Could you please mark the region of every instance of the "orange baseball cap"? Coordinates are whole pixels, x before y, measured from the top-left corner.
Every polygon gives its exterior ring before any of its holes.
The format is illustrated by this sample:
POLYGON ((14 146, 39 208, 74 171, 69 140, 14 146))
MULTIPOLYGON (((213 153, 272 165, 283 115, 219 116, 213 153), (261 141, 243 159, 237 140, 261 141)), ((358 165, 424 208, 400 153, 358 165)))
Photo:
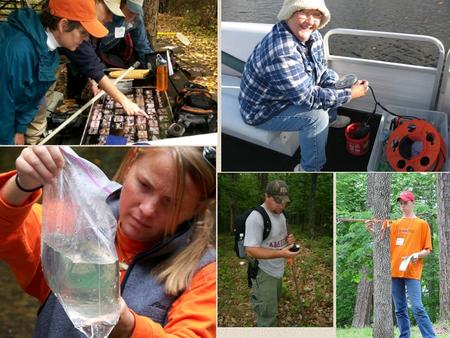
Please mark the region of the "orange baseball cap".
POLYGON ((74 21, 78 21, 86 30, 91 35, 97 38, 105 37, 108 33, 108 31, 104 26, 97 18, 95 0, 50 0, 49 3, 50 14, 59 17, 74 21))

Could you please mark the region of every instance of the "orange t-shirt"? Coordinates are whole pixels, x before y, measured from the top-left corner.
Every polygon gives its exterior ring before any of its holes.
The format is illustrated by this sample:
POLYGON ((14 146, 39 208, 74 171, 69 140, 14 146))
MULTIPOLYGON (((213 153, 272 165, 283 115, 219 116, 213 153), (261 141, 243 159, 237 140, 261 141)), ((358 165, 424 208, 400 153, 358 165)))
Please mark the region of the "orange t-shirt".
POLYGON ((423 259, 419 258, 415 263, 411 260, 406 269, 406 271, 400 271, 399 268, 402 261, 402 257, 409 256, 414 253, 420 252, 425 249, 432 250, 431 231, 427 222, 419 218, 402 218, 390 224, 390 240, 391 262, 391 276, 399 278, 407 278, 420 280, 423 266, 423 259))

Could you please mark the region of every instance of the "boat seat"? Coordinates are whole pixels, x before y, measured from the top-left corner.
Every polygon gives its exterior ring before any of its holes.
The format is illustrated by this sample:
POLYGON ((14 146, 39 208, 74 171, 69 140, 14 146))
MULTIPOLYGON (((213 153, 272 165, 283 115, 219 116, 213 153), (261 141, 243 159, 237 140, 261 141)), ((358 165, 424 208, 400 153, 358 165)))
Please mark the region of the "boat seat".
POLYGON ((298 132, 278 132, 268 131, 248 125, 243 120, 240 113, 240 106, 238 101, 238 97, 240 89, 240 78, 228 75, 222 75, 222 99, 221 122, 222 132, 229 135, 273 150, 287 155, 292 156, 299 146, 298 132))

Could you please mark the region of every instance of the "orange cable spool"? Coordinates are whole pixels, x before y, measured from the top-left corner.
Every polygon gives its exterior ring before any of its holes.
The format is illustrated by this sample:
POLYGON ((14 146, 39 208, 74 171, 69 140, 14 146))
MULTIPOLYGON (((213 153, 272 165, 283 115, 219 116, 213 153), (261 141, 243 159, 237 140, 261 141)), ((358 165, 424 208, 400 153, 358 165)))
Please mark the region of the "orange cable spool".
POLYGON ((440 133, 427 121, 418 119, 412 119, 404 122, 394 129, 388 139, 386 146, 386 154, 387 160, 393 169, 400 172, 411 171, 440 171, 444 165, 445 161, 446 147, 445 143, 440 133), (413 149, 413 144, 421 143, 422 147, 416 155, 412 155, 413 149))

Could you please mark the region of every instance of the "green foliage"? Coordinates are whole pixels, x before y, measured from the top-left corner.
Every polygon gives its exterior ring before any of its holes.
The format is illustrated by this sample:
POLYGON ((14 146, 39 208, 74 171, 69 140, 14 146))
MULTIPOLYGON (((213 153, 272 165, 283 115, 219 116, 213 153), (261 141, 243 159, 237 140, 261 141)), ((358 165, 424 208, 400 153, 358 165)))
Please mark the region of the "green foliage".
POLYGON ((230 232, 230 224, 231 220, 230 213, 231 207, 235 209, 235 217, 245 210, 261 204, 264 200, 264 188, 261 183, 261 179, 262 175, 267 175, 267 180, 282 179, 289 185, 289 196, 291 200, 285 211, 288 217, 288 224, 298 224, 301 231, 307 233, 311 230, 306 227, 311 212, 314 212, 315 220, 315 232, 320 235, 332 235, 333 202, 332 198, 333 194, 332 190, 333 184, 332 174, 317 174, 317 183, 315 193, 315 206, 313 211, 309 209, 309 201, 311 190, 311 174, 272 173, 268 174, 246 174, 242 173, 236 174, 222 173, 218 175, 218 203, 219 207, 218 218, 218 226, 219 232, 230 232))
MULTIPOLYGON (((372 237, 366 229, 363 223, 357 223, 339 222, 339 218, 364 219, 369 219, 373 217, 371 210, 366 208, 367 184, 367 174, 351 174, 337 173, 336 178, 336 212, 337 218, 336 231, 337 235, 336 242, 336 277, 337 292, 336 296, 337 316, 337 327, 351 326, 356 296, 356 291, 362 268, 366 267, 369 272, 369 278, 372 278, 372 237)), ((439 317, 439 267, 437 225, 436 174, 415 174, 409 173, 407 174, 393 174, 391 186, 391 210, 390 219, 396 219, 402 216, 396 200, 399 193, 404 190, 412 190, 416 196, 415 211, 417 216, 424 219, 430 224, 433 235, 433 253, 425 258, 422 280, 423 296, 423 302, 432 321, 436 321, 439 317)), ((410 316, 413 324, 414 322, 413 316, 410 316)), ((342 337, 353 337, 352 335, 342 337)))

